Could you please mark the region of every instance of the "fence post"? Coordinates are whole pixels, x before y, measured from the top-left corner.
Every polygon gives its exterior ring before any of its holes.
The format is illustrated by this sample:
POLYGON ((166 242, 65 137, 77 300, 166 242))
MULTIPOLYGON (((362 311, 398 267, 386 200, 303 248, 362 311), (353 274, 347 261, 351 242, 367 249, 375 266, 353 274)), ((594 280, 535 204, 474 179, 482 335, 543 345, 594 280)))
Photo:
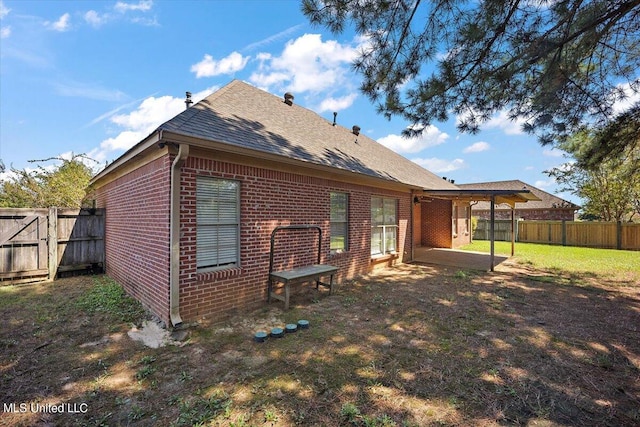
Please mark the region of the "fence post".
POLYGON ((48 235, 47 239, 48 247, 48 280, 54 280, 58 269, 58 250, 57 227, 58 223, 57 212, 57 207, 50 207, 48 214, 48 235))
POLYGON ((567 244, 566 233, 567 229, 566 220, 563 219, 562 222, 562 246, 566 246, 567 244))
POLYGON ((622 249, 622 221, 617 221, 616 234, 617 239, 616 246, 619 251, 620 250, 622 249))

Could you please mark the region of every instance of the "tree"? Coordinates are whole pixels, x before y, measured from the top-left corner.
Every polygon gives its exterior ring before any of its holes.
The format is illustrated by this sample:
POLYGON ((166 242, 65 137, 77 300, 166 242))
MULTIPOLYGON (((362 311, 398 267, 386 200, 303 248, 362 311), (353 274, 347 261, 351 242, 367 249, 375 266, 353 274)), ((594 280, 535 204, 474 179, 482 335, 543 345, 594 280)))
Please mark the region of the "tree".
MULTIPOLYGON (((524 118, 526 131, 537 135, 543 144, 560 141, 571 135, 582 125, 602 126, 611 122, 614 103, 640 91, 640 0, 480 0, 302 0, 302 11, 312 23, 325 26, 336 33, 343 32, 346 26, 352 24, 358 33, 368 38, 368 46, 360 51, 353 67, 363 76, 361 89, 377 106, 378 111, 388 117, 399 115, 416 125, 404 130, 408 137, 434 121, 446 121, 451 113, 458 115, 460 131, 473 133, 496 112, 506 109, 511 119, 524 118)), ((607 154, 608 146, 599 148, 607 154)))
POLYGON ((47 168, 40 166, 34 171, 11 169, 13 173, 8 179, 0 183, 0 206, 5 207, 30 208, 44 208, 53 206, 62 207, 81 207, 86 195, 89 182, 93 174, 92 169, 82 162, 84 155, 73 155, 71 159, 55 158, 40 160, 31 162, 43 162, 54 160, 62 162, 61 164, 52 168, 47 168))
POLYGON ((636 105, 627 111, 617 116, 612 122, 601 128, 593 130, 586 126, 581 128, 576 134, 577 137, 568 139, 561 144, 562 148, 571 153, 576 159, 581 167, 587 169, 597 169, 598 165, 607 160, 627 163, 626 169, 630 174, 640 170, 640 105, 636 105), (609 154, 605 156, 605 147, 609 154))
POLYGON ((637 168, 640 157, 640 146, 626 147, 623 155, 614 158, 602 160, 598 163, 593 163, 583 156, 601 143, 602 131, 594 131, 582 130, 567 140, 561 147, 572 154, 578 160, 545 172, 550 176, 554 177, 558 183, 563 186, 562 191, 569 191, 585 200, 582 217, 586 219, 597 219, 607 221, 622 221, 632 219, 635 214, 640 214, 640 175, 637 168))

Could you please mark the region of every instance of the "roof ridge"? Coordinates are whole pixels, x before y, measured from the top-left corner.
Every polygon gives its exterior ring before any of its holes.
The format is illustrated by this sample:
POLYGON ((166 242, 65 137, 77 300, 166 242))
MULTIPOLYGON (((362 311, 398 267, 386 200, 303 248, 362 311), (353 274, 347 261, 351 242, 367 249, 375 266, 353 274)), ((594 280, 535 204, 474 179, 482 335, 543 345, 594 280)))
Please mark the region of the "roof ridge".
POLYGON ((302 104, 294 103, 288 105, 279 95, 239 79, 234 79, 158 128, 165 130, 253 150, 257 153, 264 152, 383 179, 426 189, 457 188, 454 184, 444 181, 437 175, 384 145, 363 132, 354 133, 354 128, 342 123, 333 124, 330 118, 302 104))
POLYGON ((214 91, 201 100, 194 104, 193 106, 189 107, 180 113, 161 124, 156 130, 164 129, 168 128, 167 124, 170 122, 176 122, 179 116, 182 116, 179 124, 173 128, 179 130, 186 125, 198 115, 203 112, 203 108, 201 104, 205 104, 212 105, 208 101, 209 99, 213 100, 219 97, 228 91, 230 87, 235 86, 235 83, 239 82, 238 78, 233 80, 222 87, 214 91), (199 108, 196 106, 201 105, 199 108))

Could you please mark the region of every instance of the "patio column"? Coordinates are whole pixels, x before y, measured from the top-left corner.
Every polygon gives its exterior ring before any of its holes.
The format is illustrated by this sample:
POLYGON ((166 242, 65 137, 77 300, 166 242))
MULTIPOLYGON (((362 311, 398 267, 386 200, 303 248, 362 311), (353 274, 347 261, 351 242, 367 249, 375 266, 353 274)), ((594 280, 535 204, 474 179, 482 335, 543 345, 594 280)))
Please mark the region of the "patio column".
POLYGON ((511 256, 514 256, 515 248, 515 236, 516 232, 515 221, 515 204, 514 202, 514 206, 511 207, 511 256))
POLYGON ((494 268, 495 262, 494 263, 495 256, 495 196, 492 193, 490 203, 490 271, 494 272, 494 268))

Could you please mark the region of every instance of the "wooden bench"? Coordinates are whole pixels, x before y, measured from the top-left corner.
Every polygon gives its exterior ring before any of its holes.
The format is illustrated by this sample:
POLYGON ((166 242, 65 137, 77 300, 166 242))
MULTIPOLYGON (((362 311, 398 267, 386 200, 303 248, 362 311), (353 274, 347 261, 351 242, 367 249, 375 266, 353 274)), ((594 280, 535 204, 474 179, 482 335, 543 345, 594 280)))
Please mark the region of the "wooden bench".
POLYGON ((300 267, 289 270, 271 272, 269 275, 269 282, 268 299, 274 298, 284 302, 286 311, 289 307, 290 289, 290 285, 300 283, 311 281, 316 281, 316 290, 321 286, 328 287, 330 296, 332 294, 334 281, 333 282, 334 274, 339 270, 335 266, 318 264, 300 267), (274 293, 274 284, 281 281, 284 285, 284 296, 274 293), (329 283, 325 283, 320 280, 324 276, 330 276, 329 283))
POLYGON ((322 246, 322 231, 321 227, 314 225, 291 225, 287 226, 278 226, 271 232, 270 252, 269 273, 267 295, 267 301, 270 302, 271 298, 277 299, 285 303, 285 310, 289 309, 290 285, 300 283, 311 281, 316 281, 316 290, 321 286, 328 287, 331 295, 333 291, 334 275, 338 270, 336 266, 321 264, 322 246), (279 230, 312 230, 317 231, 318 235, 317 248, 317 263, 312 265, 307 265, 286 270, 282 270, 274 271, 274 254, 275 236, 279 230), (279 282, 284 283, 284 296, 274 292, 274 285, 279 282), (322 282, 320 279, 326 276, 330 276, 329 283, 322 282))

